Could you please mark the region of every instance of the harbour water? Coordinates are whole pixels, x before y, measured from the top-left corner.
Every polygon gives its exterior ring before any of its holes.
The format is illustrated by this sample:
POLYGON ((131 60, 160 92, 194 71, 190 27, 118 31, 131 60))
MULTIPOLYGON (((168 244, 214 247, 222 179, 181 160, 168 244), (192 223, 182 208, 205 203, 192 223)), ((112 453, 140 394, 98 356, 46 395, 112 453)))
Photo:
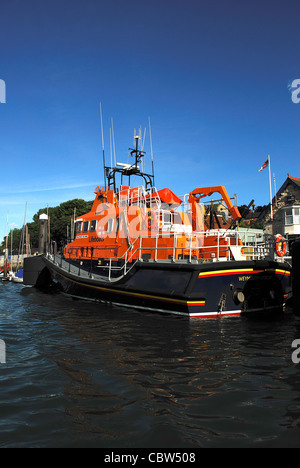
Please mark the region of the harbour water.
POLYGON ((48 295, 17 284, 0 284, 0 339, 4 340, 6 347, 5 363, 0 364, 1 381, 0 400, 0 448, 43 447, 162 448, 259 447, 300 447, 300 365, 292 361, 293 341, 300 338, 300 319, 291 314, 270 321, 254 319, 233 318, 189 320, 185 318, 148 313, 72 300, 60 295, 48 295))

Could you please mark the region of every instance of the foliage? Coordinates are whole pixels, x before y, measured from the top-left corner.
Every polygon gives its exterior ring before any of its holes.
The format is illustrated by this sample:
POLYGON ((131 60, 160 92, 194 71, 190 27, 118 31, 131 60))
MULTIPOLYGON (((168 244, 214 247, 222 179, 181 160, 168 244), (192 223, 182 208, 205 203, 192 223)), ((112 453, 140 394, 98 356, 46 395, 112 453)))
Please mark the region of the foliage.
POLYGON ((255 221, 251 220, 247 222, 243 221, 240 221, 239 226, 241 227, 255 229, 263 229, 264 227, 264 225, 262 221, 255 221))
MULTIPOLYGON (((39 245, 39 218, 42 213, 48 214, 50 222, 50 227, 51 241, 57 243, 57 245, 63 245, 67 240, 67 235, 70 231, 71 219, 74 219, 74 213, 76 218, 77 217, 89 212, 91 210, 93 202, 91 201, 85 201, 81 199, 74 199, 63 203, 56 207, 52 207, 40 209, 33 217, 33 222, 27 224, 31 249, 37 249, 39 245)), ((22 233, 22 229, 15 229, 12 231, 13 247, 13 251, 17 254, 19 250, 20 240, 22 233)), ((11 233, 9 233, 8 240, 8 248, 11 249, 11 233)), ((2 244, 1 249, 5 249, 6 237, 2 244)))
MULTIPOLYGON (((8 240, 8 246, 9 252, 11 249, 11 245, 14 253, 14 254, 18 254, 21 236, 22 236, 22 229, 13 229, 12 232, 9 233, 8 240), (10 241, 12 240, 13 242, 10 241)), ((5 248, 6 242, 6 236, 0 248, 2 253, 5 248)))
POLYGON ((253 206, 254 210, 250 209, 247 205, 243 205, 239 207, 239 210, 242 216, 242 218, 239 223, 240 227, 243 227, 255 229, 263 229, 264 225, 263 220, 259 219, 260 215, 261 215, 265 208, 265 206, 253 206))

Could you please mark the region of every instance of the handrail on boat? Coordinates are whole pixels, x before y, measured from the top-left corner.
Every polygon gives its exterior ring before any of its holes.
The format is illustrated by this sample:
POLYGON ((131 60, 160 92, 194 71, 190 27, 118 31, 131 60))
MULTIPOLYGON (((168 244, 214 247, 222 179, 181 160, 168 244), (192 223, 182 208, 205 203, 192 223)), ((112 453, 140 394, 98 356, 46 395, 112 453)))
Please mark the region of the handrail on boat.
MULTIPOLYGON (((143 246, 143 237, 141 236, 136 238, 124 254, 120 257, 109 257, 107 265, 101 265, 101 269, 108 270, 108 280, 112 281, 112 273, 119 271, 119 275, 113 278, 115 280, 120 278, 127 274, 133 267, 136 261, 147 261, 158 262, 158 252, 172 250, 172 254, 169 260, 173 263, 188 262, 186 263, 207 261, 212 262, 224 261, 232 259, 257 260, 265 258, 270 255, 273 249, 270 243, 262 242, 241 245, 231 244, 230 240, 234 237, 232 232, 230 237, 227 232, 218 231, 214 232, 210 231, 196 234, 203 234, 204 236, 217 235, 217 248, 210 246, 196 246, 192 244, 192 240, 196 233, 186 235, 189 239, 189 253, 188 258, 176 258, 179 249, 181 252, 183 248, 177 246, 177 237, 180 235, 176 233, 168 233, 174 237, 173 247, 168 246, 158 247, 159 234, 152 237, 156 237, 156 243, 155 247, 148 247, 143 246), (197 250, 207 254, 211 253, 210 258, 198 260, 195 254, 197 250), (146 249, 148 254, 154 251, 154 258, 148 259, 144 259, 142 253, 146 249), (224 233, 229 241, 228 245, 220 245, 220 239, 224 237, 224 233), (114 265, 114 263, 124 259, 123 265, 114 265), (213 247, 217 254, 210 252, 213 247)), ((52 256, 48 257, 62 268, 71 271, 71 264, 70 259, 65 258, 66 265, 63 264, 63 256, 52 256)), ((90 267, 90 271, 83 269, 80 262, 90 259, 86 257, 79 257, 79 266, 72 264, 73 268, 77 267, 79 277, 83 270, 91 279, 96 273, 90 267)), ((104 250, 112 252, 113 247, 101 247, 102 252, 104 250)), ((92 268, 92 261, 97 258, 90 257, 92 268)))

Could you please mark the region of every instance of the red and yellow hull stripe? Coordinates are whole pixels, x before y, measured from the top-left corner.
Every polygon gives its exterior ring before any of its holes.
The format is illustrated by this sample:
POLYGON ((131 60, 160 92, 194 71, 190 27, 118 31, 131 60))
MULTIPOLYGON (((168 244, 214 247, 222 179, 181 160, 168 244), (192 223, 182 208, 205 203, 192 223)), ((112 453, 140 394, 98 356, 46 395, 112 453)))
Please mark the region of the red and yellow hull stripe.
POLYGON ((199 301, 187 301, 187 305, 190 306, 205 306, 206 302, 205 300, 201 300, 199 301))
POLYGON ((284 270, 277 269, 275 270, 275 274, 277 274, 287 276, 291 276, 291 272, 286 270, 284 270))
POLYGON ((237 269, 219 270, 199 273, 199 278, 203 278, 220 276, 235 275, 240 275, 255 274, 264 272, 264 270, 255 270, 250 268, 247 269, 237 269))
POLYGON ((275 269, 277 270, 257 270, 249 268, 245 269, 237 269, 219 270, 204 272, 199 273, 198 277, 201 278, 207 278, 219 276, 238 275, 249 275, 267 272, 274 272, 274 273, 279 275, 290 276, 291 274, 289 271, 285 270, 275 269))

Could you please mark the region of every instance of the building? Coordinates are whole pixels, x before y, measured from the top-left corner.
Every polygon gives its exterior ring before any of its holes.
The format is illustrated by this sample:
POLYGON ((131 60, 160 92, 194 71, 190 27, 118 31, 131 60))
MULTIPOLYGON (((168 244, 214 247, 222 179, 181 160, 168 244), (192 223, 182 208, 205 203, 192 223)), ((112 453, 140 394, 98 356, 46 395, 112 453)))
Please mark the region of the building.
POLYGON ((288 239, 290 243, 300 236, 300 179, 288 175, 288 177, 273 199, 273 221, 272 223, 270 203, 262 213, 261 218, 264 223, 264 230, 266 234, 274 234, 272 235, 280 234, 288 239))

